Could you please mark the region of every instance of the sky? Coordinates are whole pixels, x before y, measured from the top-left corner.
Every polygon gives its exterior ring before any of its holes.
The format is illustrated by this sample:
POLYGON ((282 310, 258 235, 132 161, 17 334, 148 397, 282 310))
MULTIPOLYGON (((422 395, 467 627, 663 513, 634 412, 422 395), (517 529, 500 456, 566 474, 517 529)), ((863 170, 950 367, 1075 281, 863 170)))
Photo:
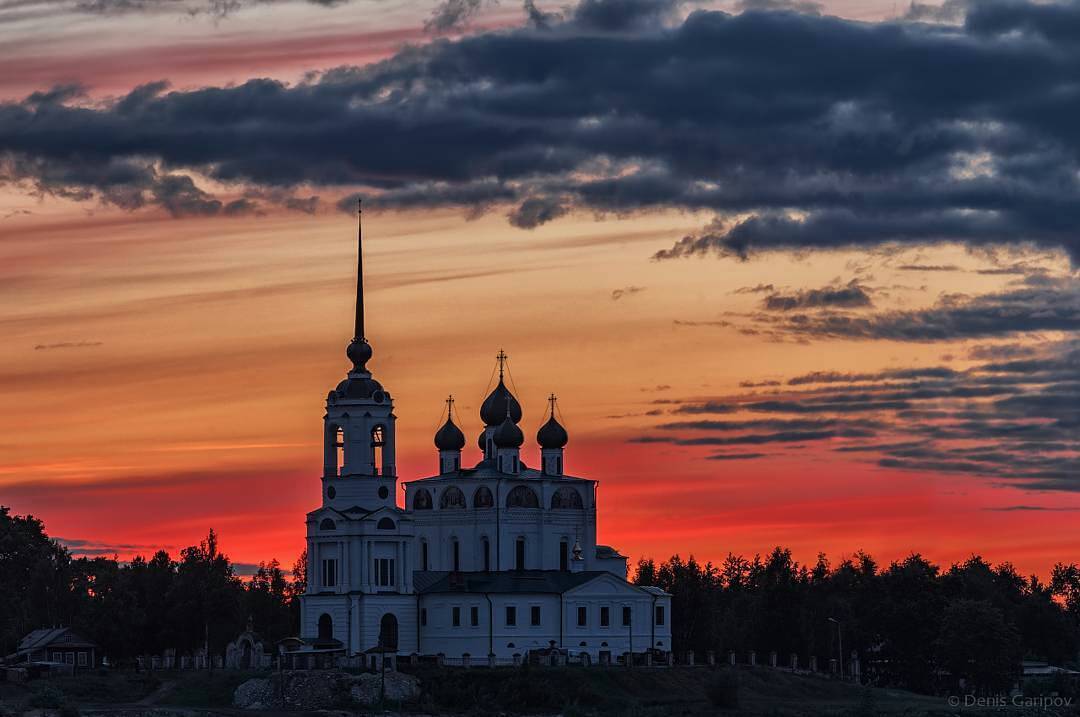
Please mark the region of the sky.
MULTIPOLYGON (((977 554, 1044 577, 1056 561, 1076 562, 1080 545, 1080 341, 1079 236, 1080 4, 1005 0, 937 5, 884 2, 581 0, 576 4, 482 0, 0 0, 0 503, 37 516, 76 554, 127 556, 194 544, 212 527, 243 568, 274 557, 290 565, 303 547, 303 515, 318 505, 323 400, 346 372, 355 276, 355 197, 363 196, 368 329, 374 375, 396 397, 399 477, 410 480, 437 471, 433 436, 450 392, 468 436, 480 433, 478 411, 502 348, 524 411, 525 463, 538 461, 534 435, 553 391, 569 434, 566 471, 599 480, 599 539, 634 559, 692 554, 705 561, 790 547, 801 562, 826 552, 834 564, 862 549, 884 564, 917 552, 945 565, 977 554)), ((479 460, 470 439, 464 461, 479 460)))

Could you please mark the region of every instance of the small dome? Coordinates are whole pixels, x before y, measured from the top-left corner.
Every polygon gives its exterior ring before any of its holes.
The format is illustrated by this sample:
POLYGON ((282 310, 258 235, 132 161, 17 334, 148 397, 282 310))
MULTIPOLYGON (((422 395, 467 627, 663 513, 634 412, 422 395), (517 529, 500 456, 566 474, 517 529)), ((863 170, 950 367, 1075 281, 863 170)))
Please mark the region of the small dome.
POLYGON ((353 370, 359 372, 367 372, 366 363, 372 358, 373 350, 369 343, 364 339, 354 339, 349 344, 346 351, 347 356, 353 364, 353 370))
POLYGON ((500 425, 508 414, 515 424, 522 419, 522 410, 520 404, 507 388, 501 378, 499 383, 484 401, 480 409, 480 416, 486 426, 500 425))
POLYGON ((564 448, 568 441, 568 434, 564 427, 552 415, 549 419, 538 431, 536 435, 537 441, 541 448, 548 449, 564 448))
POLYGON ((339 383, 335 390, 339 398, 369 400, 379 403, 389 400, 389 394, 383 390, 379 382, 367 377, 347 378, 339 383))
POLYGON ((482 431, 479 435, 477 440, 478 446, 482 452, 486 452, 487 448, 486 441, 486 431, 482 431))
POLYGON ((443 426, 436 432, 434 439, 434 444, 438 450, 460 451, 465 446, 465 437, 461 430, 455 425, 451 417, 448 416, 447 420, 443 426))
POLYGON ((508 415, 504 419, 502 423, 495 432, 493 438, 493 442, 497 448, 518 448, 524 443, 524 436, 521 430, 512 419, 512 416, 508 415))

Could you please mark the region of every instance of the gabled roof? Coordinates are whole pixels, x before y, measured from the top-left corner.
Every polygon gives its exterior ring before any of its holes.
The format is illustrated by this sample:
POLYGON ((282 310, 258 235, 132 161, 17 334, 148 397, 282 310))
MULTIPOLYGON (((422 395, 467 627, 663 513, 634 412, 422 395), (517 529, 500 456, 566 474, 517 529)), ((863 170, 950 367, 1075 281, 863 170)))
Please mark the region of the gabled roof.
POLYGON ((473 572, 419 571, 414 572, 414 587, 419 594, 455 593, 538 593, 561 594, 598 578, 611 575, 606 571, 571 572, 555 570, 528 570, 520 571, 473 572))
POLYGON ((83 638, 69 628, 63 627, 59 628, 47 628, 35 630, 23 637, 18 646, 17 651, 21 652, 39 649, 54 645, 75 646, 96 647, 95 644, 83 638))

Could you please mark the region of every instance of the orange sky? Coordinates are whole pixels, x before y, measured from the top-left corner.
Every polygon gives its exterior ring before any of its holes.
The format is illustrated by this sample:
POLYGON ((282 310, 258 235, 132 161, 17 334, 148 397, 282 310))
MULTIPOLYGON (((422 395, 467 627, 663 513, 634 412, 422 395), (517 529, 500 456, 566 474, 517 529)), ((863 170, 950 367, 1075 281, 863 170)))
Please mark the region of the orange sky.
MULTIPOLYGON (((459 212, 366 214, 367 322, 375 375, 396 397, 400 478, 430 474, 437 459, 431 441, 446 393, 455 394, 469 440, 466 461, 476 458, 477 414, 498 348, 506 349, 530 440, 553 390, 571 435, 566 470, 600 480, 600 540, 636 558, 691 554, 713 560, 789 545, 804 562, 824 550, 834 559, 865 549, 884 563, 918 551, 946 564, 976 553, 1045 575, 1054 562, 1076 560, 1080 542, 1075 526, 1080 497, 1066 492, 1033 492, 984 477, 887 470, 863 453, 836 453, 829 441, 752 448, 764 458, 709 462, 709 448, 627 441, 657 434, 672 402, 747 394, 740 382, 778 381, 814 371, 870 371, 964 363, 971 341, 908 344, 892 341, 776 341, 729 326, 677 325, 726 321, 753 311, 761 297, 737 291, 764 283, 794 291, 862 277, 880 287, 877 304, 886 309, 929 307, 945 292, 977 294, 1005 289, 1013 277, 970 273, 911 274, 897 268, 909 262, 985 267, 987 259, 954 247, 887 253, 768 254, 747 262, 709 258, 656 262, 649 258, 710 218, 677 212, 603 219, 574 214, 531 231, 512 228, 499 213, 470 221, 459 212), (1055 510, 992 511, 1017 504, 1055 510)), ((43 518, 51 535, 124 557, 164 546, 176 551, 215 529, 233 560, 248 564, 275 557, 290 565, 303 545, 303 514, 318 505, 321 422, 325 394, 344 376, 351 319, 355 243, 353 219, 328 207, 315 215, 276 213, 259 217, 171 219, 154 209, 134 213, 29 194, 17 187, 0 188, 0 396, 0 503, 43 518)), ((261 74, 292 80, 309 70, 384 57, 405 41, 426 41, 419 28, 427 7, 359 4, 336 9, 249 10, 244 23, 119 19, 104 29, 81 17, 48 29, 39 24, 0 25, 9 71, 0 82, 0 96, 14 98, 59 81, 87 81, 98 96, 121 93, 142 82, 167 76, 177 87, 237 81, 261 74)), ((1060 256, 1037 256, 1050 270, 1066 271, 1060 256)), ((510 11, 493 10, 484 23, 509 23, 510 11)), ((850 4, 833 9, 853 15, 872 10, 850 4)))

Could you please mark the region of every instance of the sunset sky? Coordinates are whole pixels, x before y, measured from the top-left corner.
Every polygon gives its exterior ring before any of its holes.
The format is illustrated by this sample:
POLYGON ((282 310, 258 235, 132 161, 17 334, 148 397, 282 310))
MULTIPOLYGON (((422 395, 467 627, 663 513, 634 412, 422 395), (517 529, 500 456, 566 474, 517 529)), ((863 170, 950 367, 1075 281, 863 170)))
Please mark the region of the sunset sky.
POLYGON ((636 558, 694 554, 704 561, 790 546, 802 562, 826 551, 833 563, 862 549, 886 563, 916 551, 947 565, 976 553, 1045 576, 1054 562, 1080 558, 1080 277, 1074 267, 1080 251, 1080 5, 996 0, 916 6, 891 0, 695 2, 672 0, 580 0, 579 5, 483 0, 0 0, 0 503, 37 516, 77 554, 131 554, 194 544, 213 527, 236 562, 293 561, 303 546, 303 513, 318 506, 324 396, 346 373, 355 275, 355 196, 363 195, 370 368, 396 399, 399 477, 409 480, 436 471, 433 441, 447 393, 456 395, 471 459, 496 352, 505 348, 524 416, 526 463, 536 463, 535 433, 553 391, 568 429, 567 472, 600 480, 599 539, 636 558))

